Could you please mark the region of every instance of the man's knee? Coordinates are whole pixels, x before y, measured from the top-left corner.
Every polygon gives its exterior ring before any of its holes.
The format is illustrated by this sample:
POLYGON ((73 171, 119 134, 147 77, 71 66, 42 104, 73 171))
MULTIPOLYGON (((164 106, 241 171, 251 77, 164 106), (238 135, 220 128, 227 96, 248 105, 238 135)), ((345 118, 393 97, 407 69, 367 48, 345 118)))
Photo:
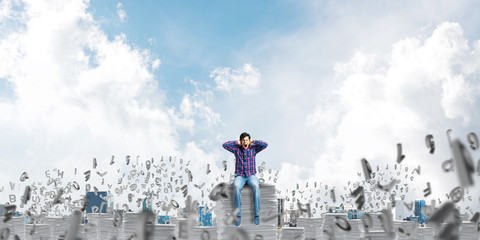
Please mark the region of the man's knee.
POLYGON ((253 190, 259 190, 260 188, 258 179, 256 177, 251 179, 250 180, 248 183, 252 189, 253 190))
POLYGON ((242 183, 241 179, 235 178, 233 182, 233 190, 236 191, 240 191, 242 188, 241 183, 242 183))
POLYGON ((252 191, 259 191, 260 190, 260 186, 257 184, 252 184, 251 189, 252 187, 252 191))

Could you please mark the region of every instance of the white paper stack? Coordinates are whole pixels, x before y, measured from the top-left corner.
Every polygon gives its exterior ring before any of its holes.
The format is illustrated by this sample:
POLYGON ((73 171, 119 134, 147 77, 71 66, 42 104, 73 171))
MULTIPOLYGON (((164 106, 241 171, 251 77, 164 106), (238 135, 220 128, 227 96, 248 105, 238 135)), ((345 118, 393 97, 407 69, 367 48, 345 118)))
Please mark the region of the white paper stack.
POLYGON ((345 240, 358 240, 362 235, 363 237, 363 226, 361 220, 362 219, 352 219, 348 221, 351 227, 351 230, 347 232, 345 232, 344 237, 345 240))
POLYGON ((218 238, 217 234, 218 236, 217 228, 215 227, 210 227, 203 226, 199 227, 194 227, 192 233, 192 238, 190 239, 203 239, 208 240, 206 239, 213 240, 217 240, 218 238))
POLYGON ((434 232, 433 228, 429 227, 420 227, 414 232, 418 232, 420 234, 421 238, 422 239, 426 239, 424 240, 430 239, 434 239, 434 232))
POLYGON ((393 221, 394 230, 397 232, 398 239, 400 240, 421 239, 423 238, 422 235, 421 231, 418 231, 419 227, 419 226, 418 222, 408 221, 393 221))
POLYGON ((472 239, 478 240, 480 235, 478 231, 477 233, 476 227, 476 223, 468 221, 463 221, 461 227, 460 225, 459 233, 460 231, 459 238, 460 239, 468 239, 468 240, 472 239))
POLYGON ((193 236, 193 230, 196 225, 197 225, 195 220, 191 219, 189 220, 185 218, 178 218, 174 219, 171 219, 171 222, 174 227, 174 233, 177 239, 195 239, 191 236, 193 236))
POLYGON ((26 224, 25 231, 25 239, 29 240, 32 239, 38 240, 43 239, 50 239, 51 237, 51 225, 47 224, 26 224))
POLYGON ((440 233, 441 233, 443 229, 443 228, 447 225, 443 223, 439 225, 435 224, 430 224, 434 237, 435 238, 437 238, 440 233))
POLYGON ((175 225, 173 226, 178 226, 179 222, 186 220, 186 218, 170 218, 170 224, 175 225))
MULTIPOLYGON (((17 235, 22 239, 26 238, 25 237, 25 221, 24 217, 12 217, 8 222, 4 223, 3 227, 8 227, 10 231, 10 237, 12 240, 14 236, 17 235)), ((1 219, 1 220, 3 224, 3 219, 1 219)))
POLYGON ((111 239, 114 237, 118 239, 121 235, 123 222, 120 226, 115 227, 114 224, 114 218, 113 214, 101 214, 101 216, 99 220, 99 239, 111 239))
POLYGON ((382 226, 382 223, 379 217, 380 216, 383 214, 379 213, 369 213, 372 219, 372 223, 373 223, 369 230, 372 231, 384 232, 384 230, 382 226))
POLYGON ((2 215, 0 215, 0 231, 5 228, 7 228, 7 227, 6 223, 3 222, 4 216, 2 215))
POLYGON ((178 238, 179 222, 180 222, 182 218, 170 218, 170 225, 174 226, 174 231, 176 238, 178 238))
POLYGON ((170 218, 171 225, 174 226, 174 233, 176 238, 179 239, 191 239, 193 228, 196 224, 194 220, 192 219, 188 220, 185 218, 172 218, 171 220, 170 218))
MULTIPOLYGON (((450 230, 446 230, 448 224, 447 223, 443 223, 440 225, 433 224, 432 228, 433 230, 433 235, 435 239, 445 239, 446 235, 456 234, 454 232, 450 230)), ((463 229, 459 228, 458 230, 456 229, 453 231, 458 231, 458 235, 460 235, 463 233, 459 232, 463 229)), ((464 239, 460 238, 458 239, 462 239, 462 240, 464 239)))
POLYGON ((364 238, 372 240, 391 240, 396 239, 396 234, 395 232, 391 233, 388 233, 384 231, 372 231, 364 234, 364 238))
MULTIPOLYGON (((80 224, 80 226, 78 230, 77 235, 76 234, 77 239, 91 239, 95 240, 97 238, 89 238, 87 234, 90 230, 92 227, 90 225, 86 224, 80 224), (87 228, 89 229, 86 229, 87 228)), ((62 239, 64 238, 59 238, 62 239)))
POLYGON ((90 240, 91 239, 100 239, 99 232, 99 227, 100 229, 99 223, 101 216, 99 213, 87 213, 87 215, 88 223, 82 225, 81 232, 81 237, 85 237, 90 240))
POLYGON ((53 239, 59 239, 61 235, 62 236, 65 236, 66 230, 68 229, 70 221, 70 218, 56 217, 47 217, 44 222, 47 224, 51 225, 51 235, 53 239))
MULTIPOLYGON (((342 218, 348 221, 348 214, 346 213, 326 213, 323 218, 323 222, 321 226, 322 238, 327 239, 332 234, 332 230, 335 237, 336 238, 338 238, 343 239, 345 236, 347 232, 342 230, 338 227, 336 226, 336 222, 337 222, 336 218, 342 218)), ((339 224, 344 224, 340 219, 339 224)))
POLYGON ((297 221, 297 226, 299 227, 303 227, 305 231, 305 238, 307 239, 312 238, 316 239, 320 239, 322 234, 321 229, 321 227, 323 223, 323 218, 298 218, 297 221))
POLYGON ((228 198, 223 198, 216 202, 215 209, 215 217, 214 225, 218 227, 219 234, 218 239, 232 239, 232 235, 239 234, 246 232, 248 233, 250 239, 254 239, 257 236, 262 236, 264 240, 276 240, 276 227, 278 220, 278 201, 275 195, 276 191, 274 185, 260 183, 260 224, 255 226, 253 222, 254 214, 254 206, 251 188, 246 184, 242 190, 241 195, 241 229, 238 233, 238 227, 232 222, 226 220, 233 220, 236 215, 234 217, 233 187, 231 184, 227 185, 228 198))
POLYGON ((156 224, 152 227, 154 227, 153 232, 153 237, 152 235, 151 239, 173 239, 174 236, 175 238, 175 226, 171 224, 156 224))
MULTIPOLYGON (((157 228, 155 222, 156 224, 156 216, 152 213, 143 212, 137 213, 128 212, 124 214, 122 226, 123 232, 118 234, 124 238, 118 237, 115 239, 145 239, 148 234, 154 239, 160 239, 169 237, 173 237, 172 232, 175 226, 161 225, 157 228), (159 236, 155 235, 156 232, 160 234, 159 236), (164 232, 166 236, 161 236, 164 232)), ((113 219, 110 218, 111 228, 109 224, 108 229, 104 232, 107 232, 111 235, 113 235, 115 230, 113 226, 113 219)), ((100 239, 105 239, 106 236, 101 236, 100 239)))
MULTIPOLYGON (((280 240, 289 240, 293 239, 298 240, 302 240, 306 239, 305 234, 305 229, 302 227, 283 227, 280 234, 280 240)), ((318 239, 322 239, 320 238, 315 238, 318 239)))
POLYGON ((275 240, 277 239, 277 235, 276 228, 272 229, 272 227, 270 226, 264 226, 260 224, 261 225, 252 225, 248 227, 246 226, 242 226, 238 227, 234 226, 226 226, 223 233, 219 233, 219 235, 218 239, 245 239, 239 236, 243 236, 243 232, 246 232, 248 236, 248 239, 256 239, 271 240, 275 240))
POLYGON ((141 213, 128 212, 124 214, 123 229, 123 239, 129 239, 132 235, 136 234, 138 223, 139 225, 139 221, 141 221, 141 213))

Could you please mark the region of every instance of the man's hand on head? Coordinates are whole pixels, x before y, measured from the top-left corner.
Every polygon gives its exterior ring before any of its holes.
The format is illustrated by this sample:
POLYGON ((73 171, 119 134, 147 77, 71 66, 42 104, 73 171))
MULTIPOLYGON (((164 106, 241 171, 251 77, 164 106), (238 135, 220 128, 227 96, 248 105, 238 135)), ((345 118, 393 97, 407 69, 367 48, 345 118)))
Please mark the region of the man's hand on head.
POLYGON ((249 138, 247 146, 244 148, 246 149, 250 147, 251 147, 252 143, 252 140, 250 139, 249 138))

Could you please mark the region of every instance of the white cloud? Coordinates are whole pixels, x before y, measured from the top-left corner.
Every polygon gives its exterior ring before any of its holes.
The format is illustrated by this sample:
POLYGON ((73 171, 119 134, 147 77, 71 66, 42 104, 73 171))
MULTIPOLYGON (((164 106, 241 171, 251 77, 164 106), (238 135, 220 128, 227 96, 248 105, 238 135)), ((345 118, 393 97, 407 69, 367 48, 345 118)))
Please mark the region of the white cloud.
POLYGON ((188 94, 188 93, 184 95, 181 102, 177 114, 172 108, 171 112, 172 116, 175 120, 176 125, 180 128, 187 129, 192 136, 196 132, 210 128, 221 122, 220 118, 220 114, 216 112, 207 104, 213 100, 213 92, 210 90, 208 90, 209 86, 206 86, 207 90, 201 90, 198 82, 191 80, 190 79, 190 83, 195 87, 195 91, 193 95, 188 94))
POLYGON ((157 44, 156 43, 156 39, 151 37, 147 39, 148 43, 151 45, 157 44))
POLYGON ((155 59, 152 63, 152 70, 154 70, 158 69, 161 64, 161 63, 160 59, 155 59))
POLYGON ((252 93, 256 91, 260 83, 261 77, 259 70, 248 63, 245 63, 241 68, 237 69, 225 68, 219 67, 215 69, 210 73, 210 77, 214 79, 214 80, 217 85, 217 90, 229 92, 234 91, 238 89, 243 93, 252 93))
POLYGON ((126 22, 128 18, 128 17, 124 9, 123 10, 123 5, 122 3, 118 3, 117 6, 117 15, 121 22, 126 22))
POLYGON ((446 129, 455 127, 456 136, 466 143, 465 134, 478 128, 478 112, 480 96, 478 74, 480 70, 478 44, 471 47, 463 34, 459 24, 446 22, 437 27, 430 37, 424 39, 410 38, 395 43, 391 53, 388 57, 369 55, 358 51, 348 63, 338 63, 335 68, 339 87, 332 92, 322 96, 321 101, 316 108, 307 118, 307 122, 317 128, 322 135, 325 131, 332 136, 324 143, 324 151, 320 154, 311 175, 318 175, 333 180, 340 180, 346 176, 355 176, 356 172, 361 172, 360 158, 366 157, 374 168, 377 164, 384 168, 388 163, 392 167, 396 160, 396 143, 402 143, 403 153, 407 156, 402 165, 413 167, 422 165, 422 175, 409 185, 417 188, 417 197, 421 197, 427 181, 431 183, 434 190, 432 196, 442 197, 458 183, 455 174, 443 174, 440 165, 445 160, 451 158, 445 133, 446 129), (437 148, 435 155, 429 155, 424 140, 426 134, 434 134, 437 148))
POLYGON ((1 118, 0 123, 0 132, 4 141, 0 148, 0 161, 5 167, 1 178, 17 179, 19 174, 24 171, 31 173, 33 179, 43 172, 36 169, 52 169, 56 167, 70 168, 75 165, 80 170, 91 166, 91 162, 85 163, 84 160, 96 157, 101 161, 108 161, 110 155, 123 156, 127 154, 156 157, 160 154, 169 154, 174 155, 179 154, 176 130, 164 101, 165 96, 158 87, 150 68, 159 65, 159 61, 152 59, 148 52, 127 45, 124 34, 110 41, 86 10, 87 6, 84 1, 62 1, 62 4, 39 1, 25 2, 24 16, 18 15, 7 16, 19 21, 25 21, 23 28, 9 29, 10 33, 0 39, 0 78, 5 78, 12 87, 12 97, 0 103, 1 118))
POLYGON ((300 176, 306 170, 301 167, 301 166, 294 164, 285 162, 281 164, 281 168, 278 175, 278 180, 277 185, 280 186, 276 189, 279 189, 283 190, 282 194, 280 195, 285 196, 287 195, 285 190, 288 189, 293 190, 291 189, 296 189, 296 183, 301 184, 304 182, 300 176))

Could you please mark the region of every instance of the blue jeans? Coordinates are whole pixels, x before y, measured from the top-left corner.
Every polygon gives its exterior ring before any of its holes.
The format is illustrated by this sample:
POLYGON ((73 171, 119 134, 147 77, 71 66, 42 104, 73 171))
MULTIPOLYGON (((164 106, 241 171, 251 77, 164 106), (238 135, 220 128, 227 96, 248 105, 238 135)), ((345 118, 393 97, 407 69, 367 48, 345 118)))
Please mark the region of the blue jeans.
POLYGON ((235 210, 239 209, 237 216, 241 217, 241 191, 245 184, 246 182, 251 187, 252 191, 254 206, 254 216, 259 216, 260 206, 260 191, 259 182, 258 178, 254 175, 252 175, 248 177, 241 176, 237 176, 234 178, 233 185, 233 194, 234 204, 235 210))

